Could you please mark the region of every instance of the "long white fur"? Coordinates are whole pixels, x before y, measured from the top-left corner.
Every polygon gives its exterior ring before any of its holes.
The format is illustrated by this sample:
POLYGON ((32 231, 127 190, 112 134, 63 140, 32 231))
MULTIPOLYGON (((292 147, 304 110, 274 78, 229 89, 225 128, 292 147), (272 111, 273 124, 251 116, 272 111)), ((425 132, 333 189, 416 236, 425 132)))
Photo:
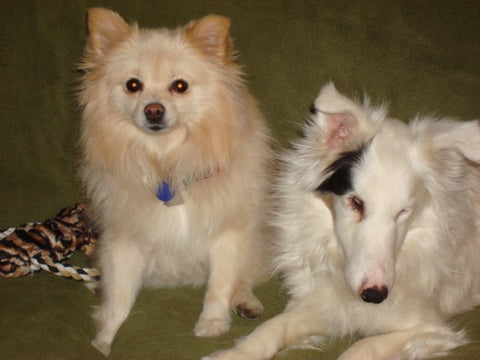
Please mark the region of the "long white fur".
POLYGON ((100 236, 97 255, 102 272, 102 303, 94 314, 98 324, 98 333, 92 344, 107 357, 116 332, 128 315, 142 286, 174 286, 207 284, 204 307, 195 328, 196 336, 216 336, 230 329, 230 311, 237 308, 246 317, 257 317, 264 308, 252 292, 252 287, 265 277, 265 243, 261 232, 266 206, 266 193, 268 189, 267 166, 270 156, 268 131, 257 105, 245 86, 240 69, 233 61, 228 19, 220 16, 207 16, 177 29, 140 29, 135 25, 129 25, 117 14, 107 9, 95 8, 89 11, 89 34, 83 65, 85 72, 81 85, 80 100, 83 110, 82 135, 82 175, 100 236), (160 103, 165 109, 165 129, 156 132, 149 130, 144 108, 150 103, 160 103), (163 181, 168 181, 177 195, 180 191, 184 204, 169 207, 156 198, 156 186, 163 181), (130 92, 125 84, 134 77, 143 83, 142 91, 130 92), (178 94, 171 85, 180 79, 188 82, 188 90, 178 94))
POLYGON ((341 95, 331 83, 323 88, 315 102, 316 113, 304 129, 305 134, 283 158, 285 164, 277 185, 278 210, 273 220, 277 229, 275 266, 283 275, 291 297, 284 312, 265 322, 230 350, 220 351, 205 358, 219 360, 244 360, 269 359, 282 349, 302 345, 315 338, 320 346, 326 338, 359 334, 365 337, 355 343, 340 356, 340 360, 362 360, 423 359, 447 354, 451 350, 467 342, 464 331, 452 329, 447 323, 450 317, 473 308, 480 303, 480 238, 479 233, 480 187, 480 121, 461 122, 450 119, 417 118, 408 125, 387 117, 385 109, 357 103, 341 95), (352 172, 352 189, 343 195, 319 193, 316 189, 328 175, 324 170, 342 153, 356 148, 363 143, 368 143, 364 155, 352 172), (359 295, 366 284, 389 287, 388 297, 378 304, 364 302, 359 295), (364 213, 360 215, 351 202, 354 195, 364 201, 364 213))

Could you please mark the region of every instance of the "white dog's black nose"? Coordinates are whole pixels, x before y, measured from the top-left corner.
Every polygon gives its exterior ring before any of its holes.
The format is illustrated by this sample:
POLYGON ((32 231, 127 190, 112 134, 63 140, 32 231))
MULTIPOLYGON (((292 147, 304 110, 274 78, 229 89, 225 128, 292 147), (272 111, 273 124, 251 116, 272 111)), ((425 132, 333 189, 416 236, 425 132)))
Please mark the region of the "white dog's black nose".
POLYGON ((388 296, 388 288, 384 286, 380 288, 376 287, 367 288, 362 290, 361 295, 362 300, 369 303, 373 303, 378 304, 384 301, 388 296))
POLYGON ((164 121, 165 108, 162 104, 158 103, 151 103, 147 105, 146 105, 144 109, 144 113, 146 118, 150 124, 151 124, 150 129, 155 130, 159 130, 165 127, 164 121))

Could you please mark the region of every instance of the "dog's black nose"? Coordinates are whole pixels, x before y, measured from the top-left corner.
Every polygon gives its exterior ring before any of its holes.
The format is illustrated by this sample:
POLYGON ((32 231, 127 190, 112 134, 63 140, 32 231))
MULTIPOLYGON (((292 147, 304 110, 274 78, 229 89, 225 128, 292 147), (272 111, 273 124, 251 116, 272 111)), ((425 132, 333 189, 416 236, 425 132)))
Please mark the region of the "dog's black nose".
POLYGON ((161 125, 165 112, 165 108, 162 104, 158 103, 151 103, 147 105, 146 105, 144 109, 144 112, 147 119, 150 123, 157 125, 161 125))
POLYGON ((364 289, 361 293, 361 297, 363 301, 370 303, 373 303, 378 304, 384 301, 388 296, 388 288, 384 286, 380 288, 376 287, 368 288, 364 289))

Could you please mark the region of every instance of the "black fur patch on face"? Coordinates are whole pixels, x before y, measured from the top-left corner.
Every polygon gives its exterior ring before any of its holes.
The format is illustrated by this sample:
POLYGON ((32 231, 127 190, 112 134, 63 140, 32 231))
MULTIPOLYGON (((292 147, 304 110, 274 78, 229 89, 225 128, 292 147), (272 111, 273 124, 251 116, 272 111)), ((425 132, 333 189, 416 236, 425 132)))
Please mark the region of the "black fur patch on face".
POLYGON ((352 170, 355 165, 359 164, 366 148, 366 144, 356 150, 342 153, 340 157, 327 167, 324 172, 330 174, 318 187, 316 190, 320 192, 329 192, 338 195, 343 195, 352 190, 352 170))

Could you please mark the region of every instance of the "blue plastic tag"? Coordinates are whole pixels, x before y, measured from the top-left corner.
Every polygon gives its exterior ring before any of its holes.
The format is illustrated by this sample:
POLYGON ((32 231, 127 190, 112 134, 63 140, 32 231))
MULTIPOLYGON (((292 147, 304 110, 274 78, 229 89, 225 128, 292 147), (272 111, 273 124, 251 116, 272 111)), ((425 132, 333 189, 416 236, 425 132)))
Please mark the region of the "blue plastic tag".
POLYGON ((173 199, 175 195, 175 192, 172 192, 168 183, 164 182, 162 182, 162 183, 158 185, 156 195, 158 199, 164 202, 167 202, 173 199))

